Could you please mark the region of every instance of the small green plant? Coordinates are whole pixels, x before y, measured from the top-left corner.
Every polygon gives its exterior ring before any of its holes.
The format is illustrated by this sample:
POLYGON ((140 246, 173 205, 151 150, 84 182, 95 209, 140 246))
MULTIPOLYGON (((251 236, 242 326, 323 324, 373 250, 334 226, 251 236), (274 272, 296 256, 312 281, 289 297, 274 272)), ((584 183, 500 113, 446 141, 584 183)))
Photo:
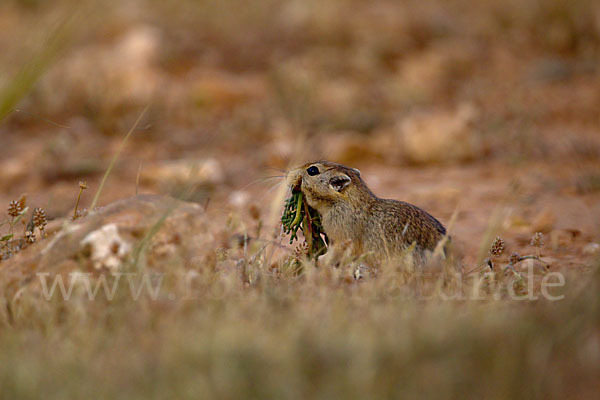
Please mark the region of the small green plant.
POLYGON ((305 240, 305 252, 308 257, 315 259, 327 251, 327 236, 323 231, 320 216, 316 210, 312 209, 304 199, 301 191, 294 191, 288 199, 286 199, 283 214, 281 218, 281 222, 285 233, 290 235, 290 244, 293 244, 294 240, 299 240, 297 235, 299 228, 303 232, 305 240))

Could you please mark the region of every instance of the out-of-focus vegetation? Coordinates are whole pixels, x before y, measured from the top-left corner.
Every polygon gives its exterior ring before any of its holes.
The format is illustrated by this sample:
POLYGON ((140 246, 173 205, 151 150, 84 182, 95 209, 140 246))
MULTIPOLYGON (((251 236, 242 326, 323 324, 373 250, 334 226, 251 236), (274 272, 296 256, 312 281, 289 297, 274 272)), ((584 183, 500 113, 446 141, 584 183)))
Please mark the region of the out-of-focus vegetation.
POLYGON ((600 369, 598 349, 599 306, 598 299, 598 272, 584 277, 588 281, 583 288, 568 287, 564 301, 517 302, 510 300, 443 301, 435 296, 426 300, 396 281, 385 281, 396 274, 354 285, 341 284, 338 270, 312 270, 302 279, 290 277, 277 279, 262 274, 259 282, 245 289, 235 273, 227 277, 204 271, 194 282, 195 298, 171 302, 165 295, 154 301, 144 296, 134 303, 127 294, 110 302, 99 299, 91 303, 82 291, 68 302, 49 302, 22 292, 16 318, 10 323, 2 319, 0 363, 1 391, 5 398, 37 398, 41 392, 48 398, 80 397, 121 398, 207 397, 226 398, 263 398, 268 397, 305 398, 365 398, 416 397, 443 398, 485 397, 502 398, 594 398, 599 388, 597 378, 600 369))
MULTIPOLYGON (((600 316, 598 263, 600 203, 600 4, 592 0, 329 0, 255 1, 227 0, 3 0, 0 9, 0 207, 26 195, 29 210, 42 207, 48 215, 46 234, 0 263, 0 398, 196 398, 200 397, 373 398, 593 398, 600 389, 600 316), (290 262, 292 252, 276 234, 285 195, 266 188, 263 178, 290 164, 323 158, 360 167, 367 183, 379 195, 414 202, 447 223, 456 214, 451 236, 464 253, 453 266, 461 276, 395 267, 374 274, 364 273, 353 264, 323 269, 300 257, 290 262), (82 234, 114 222, 122 236, 107 256, 137 280, 161 272, 165 278, 157 298, 144 293, 136 302, 123 282, 110 302, 101 294, 91 302, 79 282, 70 300, 44 298, 37 271, 66 279, 72 271, 87 274, 96 283, 107 267, 87 248, 78 248, 82 234), (539 231, 547 235, 541 258, 550 269, 536 272, 536 294, 544 273, 561 271, 566 281, 563 300, 512 301, 507 295, 506 280, 525 271, 475 267, 501 230, 508 249, 496 265, 508 265, 511 251, 528 254, 531 235, 539 231), (93 215, 77 220, 86 227, 77 231, 68 223, 78 208, 107 204, 140 192, 180 195, 206 209, 201 214, 197 205, 154 209, 142 200, 104 219, 93 215), (77 182, 85 180, 90 189, 78 196, 77 182), (130 245, 135 263, 124 255, 130 245), (449 293, 461 293, 462 298, 447 299, 449 293), (127 144, 122 138, 134 126, 127 144), (473 270, 480 281, 470 281, 473 270)), ((0 221, 0 233, 11 230, 10 246, 32 237, 18 215, 0 221)))

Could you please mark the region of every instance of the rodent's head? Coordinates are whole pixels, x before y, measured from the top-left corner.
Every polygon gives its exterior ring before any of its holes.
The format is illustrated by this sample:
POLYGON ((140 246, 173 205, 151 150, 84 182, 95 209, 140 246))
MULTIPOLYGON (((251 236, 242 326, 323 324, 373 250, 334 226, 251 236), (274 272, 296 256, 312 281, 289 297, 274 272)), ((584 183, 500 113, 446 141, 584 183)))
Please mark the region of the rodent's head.
POLYGON ((359 170, 335 163, 327 161, 318 161, 316 162, 308 163, 293 169, 288 172, 286 178, 287 183, 293 191, 301 191, 304 195, 309 205, 313 208, 320 212, 325 211, 325 209, 341 201, 356 203, 375 197, 361 178, 359 170))

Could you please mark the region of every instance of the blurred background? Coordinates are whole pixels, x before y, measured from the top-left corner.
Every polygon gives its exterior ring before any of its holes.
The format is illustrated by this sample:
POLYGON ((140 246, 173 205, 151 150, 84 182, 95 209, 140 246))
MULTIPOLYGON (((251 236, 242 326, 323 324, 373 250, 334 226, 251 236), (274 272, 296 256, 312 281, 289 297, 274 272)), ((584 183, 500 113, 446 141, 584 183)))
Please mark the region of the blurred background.
POLYGON ((111 157, 144 108, 148 107, 104 188, 100 204, 140 192, 176 193, 188 179, 191 166, 199 168, 194 178, 199 190, 192 200, 237 206, 268 201, 272 181, 261 180, 295 163, 325 158, 360 168, 376 194, 416 202, 447 223, 454 210, 460 210, 456 230, 467 246, 484 232, 493 208, 508 201, 513 207, 507 227, 528 237, 532 231, 573 231, 564 235, 598 235, 600 179, 600 3, 592 0, 517 0, 299 1, 185 0, 60 1, 4 0, 0 7, 0 203, 5 204, 26 192, 31 203, 48 208, 49 219, 72 212, 80 180, 86 180, 91 189, 83 194, 88 206, 111 157))
MULTIPOLYGON (((0 211, 26 194, 28 207, 47 209, 47 236, 0 264, 0 399, 117 398, 131 399, 198 398, 412 398, 557 399, 598 397, 600 369, 600 117, 600 2, 596 0, 53 0, 0 0, 0 211), (424 208, 447 225, 462 254, 455 267, 466 274, 454 278, 399 266, 357 281, 353 265, 319 269, 310 264, 299 274, 288 239, 277 238, 284 192, 275 190, 286 167, 323 158, 356 167, 376 195, 408 201, 424 208), (132 261, 121 266, 144 276, 158 272, 166 275, 160 297, 131 300, 123 283, 114 299, 87 300, 79 280, 72 300, 44 299, 34 273, 42 271, 53 276, 108 276, 92 262, 80 239, 102 223, 93 215, 76 225, 62 225, 73 215, 81 181, 88 181, 79 208, 89 208, 105 172, 123 144, 123 149, 100 195, 99 206, 140 193, 179 194, 194 189, 190 200, 207 207, 206 215, 195 203, 173 211, 124 200, 104 221, 120 223, 119 233, 136 245, 132 261), (549 268, 536 268, 536 283, 559 271, 566 285, 553 285, 564 301, 511 301, 502 282, 522 275, 506 268, 513 252, 542 255, 549 268), (507 247, 492 272, 482 263, 496 234, 503 237, 507 247), (529 245, 534 232, 543 232, 544 247, 529 245), (193 281, 195 298, 186 298, 187 278, 193 281), (452 290, 467 296, 447 300, 452 290)), ((1 218, 2 240, 8 243, 16 220, 1 218)), ((127 247, 110 241, 110 259, 127 247)), ((14 231, 20 236, 26 227, 23 218, 14 231)), ((522 262, 519 271, 539 264, 522 262)))

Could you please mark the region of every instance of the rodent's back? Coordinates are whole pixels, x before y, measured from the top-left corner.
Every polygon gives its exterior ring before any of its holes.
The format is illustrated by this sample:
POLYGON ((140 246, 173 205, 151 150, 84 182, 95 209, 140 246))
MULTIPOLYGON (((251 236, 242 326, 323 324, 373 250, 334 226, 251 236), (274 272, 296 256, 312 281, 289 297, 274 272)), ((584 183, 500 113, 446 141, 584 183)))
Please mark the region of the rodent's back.
POLYGON ((364 247, 383 247, 378 250, 397 252, 415 243, 418 251, 428 250, 433 251, 438 243, 446 233, 444 226, 436 219, 425 211, 409 203, 388 199, 378 199, 370 206, 364 234, 366 241, 371 241, 364 247))

